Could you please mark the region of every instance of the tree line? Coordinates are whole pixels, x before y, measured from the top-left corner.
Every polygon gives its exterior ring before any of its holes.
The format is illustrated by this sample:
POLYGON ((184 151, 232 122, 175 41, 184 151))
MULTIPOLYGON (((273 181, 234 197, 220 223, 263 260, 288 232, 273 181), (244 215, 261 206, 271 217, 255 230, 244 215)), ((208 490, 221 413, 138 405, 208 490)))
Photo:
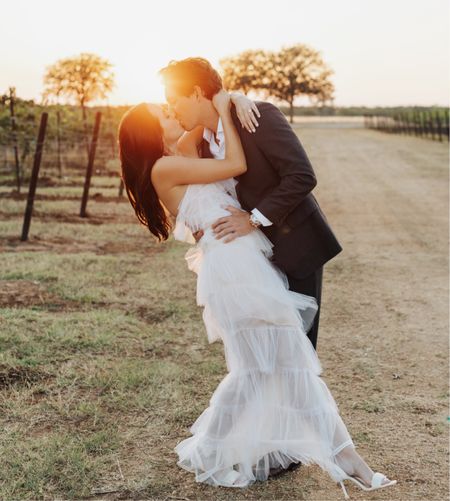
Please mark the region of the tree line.
POLYGON ((286 47, 278 51, 250 50, 225 58, 220 61, 223 73, 223 80, 225 88, 229 90, 240 90, 245 93, 252 91, 264 97, 272 97, 281 102, 287 103, 289 117, 292 124, 294 115, 294 101, 301 96, 308 96, 314 105, 325 105, 333 100, 334 94, 334 86, 331 80, 333 72, 324 61, 320 52, 305 44, 298 44, 286 47))
MULTIPOLYGON (((115 76, 109 61, 95 54, 83 53, 75 56, 61 59, 46 68, 43 80, 43 100, 39 105, 32 100, 23 100, 16 97, 14 87, 0 97, 0 144, 3 148, 4 164, 8 165, 8 149, 13 149, 16 175, 23 179, 23 167, 33 148, 39 119, 44 109, 49 111, 49 121, 47 127, 47 142, 54 145, 54 162, 62 176, 63 151, 84 145, 86 159, 89 151, 89 138, 92 127, 88 116, 93 109, 91 103, 107 98, 115 85, 115 76)), ((238 90, 265 98, 272 97, 279 103, 282 111, 288 115, 292 124, 294 115, 364 115, 389 116, 427 111, 436 112, 440 108, 397 107, 393 108, 345 107, 333 107, 334 88, 331 78, 333 72, 323 60, 320 52, 305 44, 296 44, 277 51, 247 50, 220 60, 221 72, 226 90, 238 90), (301 95, 310 98, 311 106, 296 107, 295 102, 301 95)), ((117 127, 120 117, 128 107, 95 107, 97 111, 103 108, 103 117, 99 144, 109 143, 112 153, 115 147, 117 127)))

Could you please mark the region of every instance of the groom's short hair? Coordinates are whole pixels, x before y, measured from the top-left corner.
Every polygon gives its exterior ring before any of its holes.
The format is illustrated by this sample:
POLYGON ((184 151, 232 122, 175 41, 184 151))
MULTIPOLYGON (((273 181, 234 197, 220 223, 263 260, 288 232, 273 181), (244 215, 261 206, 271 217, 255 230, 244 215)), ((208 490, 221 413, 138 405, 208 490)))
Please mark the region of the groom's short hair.
POLYGON ((192 57, 177 61, 173 60, 165 67, 158 72, 162 77, 166 86, 170 86, 178 93, 185 96, 190 96, 194 90, 194 86, 199 86, 202 90, 205 97, 211 100, 213 96, 223 88, 221 76, 218 73, 206 59, 198 57, 192 57))

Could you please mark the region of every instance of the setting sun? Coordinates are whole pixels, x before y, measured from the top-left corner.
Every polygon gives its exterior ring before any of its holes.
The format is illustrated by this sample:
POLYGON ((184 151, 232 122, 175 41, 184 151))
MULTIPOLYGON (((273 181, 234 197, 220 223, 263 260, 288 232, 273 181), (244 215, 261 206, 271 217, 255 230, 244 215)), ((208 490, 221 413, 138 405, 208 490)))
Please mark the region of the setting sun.
POLYGON ((19 96, 39 99, 42 89, 42 78, 45 67, 64 57, 73 56, 81 52, 94 52, 107 59, 114 65, 117 85, 110 98, 111 104, 132 103, 163 100, 163 94, 157 71, 171 60, 191 56, 204 56, 218 67, 220 59, 247 49, 278 49, 285 45, 304 42, 317 49, 335 72, 335 105, 448 105, 448 57, 447 2, 442 0, 423 1, 395 2, 384 0, 377 2, 362 2, 358 0, 308 2, 281 0, 275 4, 266 0, 245 2, 234 0, 213 7, 211 3, 201 0, 193 2, 156 2, 133 0, 125 3, 102 0, 73 2, 16 0, 2 6, 3 20, 0 41, 3 48, 0 77, 0 89, 15 85, 19 96), (20 17, 20 26, 7 20, 20 17))

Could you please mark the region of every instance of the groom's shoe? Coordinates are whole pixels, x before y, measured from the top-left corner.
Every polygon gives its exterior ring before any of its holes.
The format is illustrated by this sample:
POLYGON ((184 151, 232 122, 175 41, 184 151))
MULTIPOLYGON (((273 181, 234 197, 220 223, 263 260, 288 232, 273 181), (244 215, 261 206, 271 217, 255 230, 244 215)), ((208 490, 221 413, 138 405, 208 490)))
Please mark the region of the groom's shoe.
POLYGON ((271 468, 269 472, 269 476, 273 478, 281 475, 289 471, 292 471, 300 467, 302 463, 300 462, 291 462, 287 468, 279 467, 275 468, 271 468))

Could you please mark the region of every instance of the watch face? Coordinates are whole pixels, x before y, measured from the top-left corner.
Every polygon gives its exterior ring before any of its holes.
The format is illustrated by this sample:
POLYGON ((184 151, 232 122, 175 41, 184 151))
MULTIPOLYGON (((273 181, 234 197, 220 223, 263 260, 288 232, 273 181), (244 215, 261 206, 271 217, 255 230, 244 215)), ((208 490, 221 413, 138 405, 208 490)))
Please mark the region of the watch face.
POLYGON ((254 224, 259 226, 260 224, 260 223, 256 217, 255 217, 253 213, 250 217, 250 219, 254 224))

